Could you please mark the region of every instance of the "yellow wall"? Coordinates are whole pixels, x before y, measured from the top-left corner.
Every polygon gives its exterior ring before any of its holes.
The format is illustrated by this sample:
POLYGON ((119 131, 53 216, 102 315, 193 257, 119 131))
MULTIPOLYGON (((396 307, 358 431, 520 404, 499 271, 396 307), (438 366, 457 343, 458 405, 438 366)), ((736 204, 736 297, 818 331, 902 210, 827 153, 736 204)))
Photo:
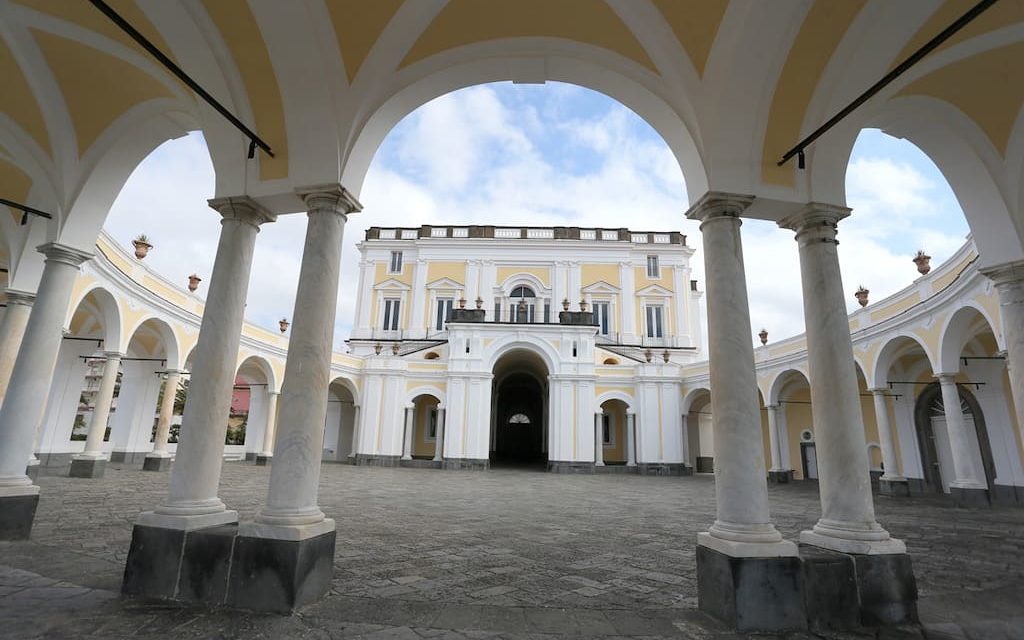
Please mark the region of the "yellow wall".
POLYGON ((499 285, 505 282, 510 278, 516 275, 525 273, 532 275, 537 278, 543 283, 545 287, 551 287, 551 278, 550 269, 547 267, 531 266, 527 267, 509 266, 497 267, 496 279, 499 285))
POLYGON ((430 262, 427 267, 427 282, 430 283, 443 278, 448 278, 457 282, 465 286, 466 278, 466 265, 462 262, 430 262))
POLYGON ((413 440, 413 455, 417 457, 421 456, 432 457, 435 452, 435 441, 427 439, 428 433, 428 420, 430 410, 437 407, 438 403, 437 399, 430 396, 422 396, 415 402, 415 417, 414 421, 415 429, 415 436, 413 440))
POLYGON ((581 285, 585 287, 602 281, 616 287, 620 287, 619 268, 617 264, 584 264, 580 266, 581 272, 581 285))
POLYGON ((402 271, 399 273, 388 273, 388 264, 381 261, 375 262, 375 276, 374 281, 375 285, 390 280, 394 280, 412 287, 413 271, 413 267, 403 260, 402 271))
POLYGON ((785 403, 781 405, 786 417, 790 459, 794 472, 795 479, 803 479, 802 460, 800 446, 800 432, 806 429, 813 429, 813 423, 810 404, 802 404, 810 402, 810 396, 809 389, 804 388, 791 392, 784 400, 800 404, 785 403))
POLYGON ((873 310, 870 315, 872 325, 883 320, 889 318, 918 304, 921 300, 919 293, 915 292, 908 296, 873 310))
POLYGON ((603 454, 605 462, 626 462, 626 443, 627 433, 626 428, 627 420, 626 409, 624 404, 620 402, 608 402, 603 405, 603 409, 611 416, 611 425, 614 431, 614 445, 604 447, 603 454))

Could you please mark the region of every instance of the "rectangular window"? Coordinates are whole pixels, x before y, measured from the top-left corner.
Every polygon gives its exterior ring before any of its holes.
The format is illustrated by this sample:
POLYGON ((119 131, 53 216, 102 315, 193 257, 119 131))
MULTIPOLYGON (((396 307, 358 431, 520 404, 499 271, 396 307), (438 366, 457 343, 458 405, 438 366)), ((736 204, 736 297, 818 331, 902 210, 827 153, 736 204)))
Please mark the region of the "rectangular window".
POLYGON ((602 443, 605 445, 609 445, 613 444, 613 434, 611 424, 610 415, 606 413, 602 415, 602 443))
POLYGON ((449 320, 452 312, 454 299, 452 298, 439 298, 437 301, 436 317, 435 322, 435 329, 439 331, 444 329, 444 323, 449 320))
POLYGON ((384 317, 383 330, 397 331, 399 328, 400 306, 400 299, 386 298, 384 301, 384 317))
POLYGON ((661 338, 664 336, 663 317, 663 307, 659 305, 648 305, 646 308, 646 330, 647 337, 654 338, 661 338))
POLYGON ((494 321, 502 321, 502 317, 501 314, 502 310, 502 306, 500 302, 495 302, 494 309, 494 321))
POLYGON ((520 306, 515 301, 510 304, 511 322, 535 323, 535 304, 527 304, 522 309, 522 314, 520 311, 520 306))
POLYGON ((429 411, 428 419, 427 440, 436 440, 438 423, 438 410, 432 407, 429 411))
POLYGON ((660 272, 658 256, 654 255, 649 255, 647 258, 647 277, 654 279, 660 278, 660 272))
POLYGON ((594 322, 599 326, 599 334, 605 336, 609 335, 610 327, 610 304, 607 302, 595 302, 593 305, 594 322))
POLYGON ((389 266, 389 273, 396 274, 402 272, 403 264, 403 252, 399 251, 392 251, 389 266))
POLYGON ((549 302, 545 302, 544 307, 544 323, 551 323, 551 306, 549 302))

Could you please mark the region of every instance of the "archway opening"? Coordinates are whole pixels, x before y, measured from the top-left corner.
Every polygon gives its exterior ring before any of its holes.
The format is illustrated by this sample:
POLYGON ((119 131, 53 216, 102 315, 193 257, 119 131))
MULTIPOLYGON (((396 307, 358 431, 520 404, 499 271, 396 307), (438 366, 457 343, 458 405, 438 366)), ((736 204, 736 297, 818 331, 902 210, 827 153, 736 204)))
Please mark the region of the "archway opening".
POLYGON ((412 438, 410 451, 413 459, 441 461, 442 457, 443 436, 440 432, 443 427, 441 423, 441 401, 432 394, 420 394, 413 399, 412 406, 412 430, 408 437, 412 438))
POLYGON ((343 378, 333 380, 329 387, 323 446, 323 459, 337 462, 346 461, 355 454, 354 446, 355 442, 356 404, 351 382, 343 378))
POLYGON ((635 444, 629 432, 627 405, 624 401, 617 399, 611 399, 602 403, 601 428, 598 434, 601 438, 602 462, 606 465, 624 465, 628 462, 635 462, 635 444))
POLYGON ((238 368, 233 389, 225 441, 225 454, 254 459, 261 449, 268 424, 269 394, 273 390, 270 364, 258 357, 248 357, 238 368))
POLYGON ((709 390, 701 389, 694 392, 687 411, 687 446, 688 458, 687 463, 698 473, 714 473, 714 440, 713 417, 711 409, 711 395, 709 390))
POLYGON ((526 349, 514 349, 500 357, 493 368, 492 411, 490 457, 492 465, 543 466, 547 463, 548 403, 548 368, 542 358, 534 352, 526 349))

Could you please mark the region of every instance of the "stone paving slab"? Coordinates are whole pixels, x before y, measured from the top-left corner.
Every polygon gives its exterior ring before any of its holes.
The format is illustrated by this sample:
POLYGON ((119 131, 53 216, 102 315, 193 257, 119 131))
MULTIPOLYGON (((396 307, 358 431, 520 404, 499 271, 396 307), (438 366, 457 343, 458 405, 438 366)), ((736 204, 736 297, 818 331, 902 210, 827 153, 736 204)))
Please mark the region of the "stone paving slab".
MULTIPOLYGON (((32 541, 0 544, 0 638, 405 638, 737 638, 696 610, 694 539, 715 518, 714 485, 712 477, 577 476, 503 470, 480 473, 324 465, 321 477, 321 507, 339 525, 334 578, 329 596, 292 617, 143 603, 117 597, 134 518, 165 496, 167 475, 137 471, 114 464, 101 480, 41 476, 42 494, 32 541)), ((923 628, 886 630, 882 638, 1024 638, 1024 509, 961 510, 938 498, 892 499, 876 498, 879 521, 908 545, 919 581, 923 628)), ((813 524, 819 510, 816 486, 810 482, 769 487, 774 521, 788 539, 813 524)), ((224 467, 220 497, 244 519, 253 517, 265 494, 269 468, 231 462, 224 467)), ((820 636, 790 633, 791 640, 820 636)), ((841 633, 833 638, 876 637, 841 633)))

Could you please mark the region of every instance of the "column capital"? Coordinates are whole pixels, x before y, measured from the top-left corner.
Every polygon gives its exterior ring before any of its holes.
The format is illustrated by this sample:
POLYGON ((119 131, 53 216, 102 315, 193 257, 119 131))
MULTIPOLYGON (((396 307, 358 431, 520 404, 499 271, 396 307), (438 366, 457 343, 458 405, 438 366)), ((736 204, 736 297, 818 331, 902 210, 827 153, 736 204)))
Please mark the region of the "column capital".
POLYGON ((404 408, 407 410, 414 410, 415 408, 415 404, 413 403, 408 403, 410 404, 406 404, 404 408))
POLYGON ((779 408, 780 404, 778 402, 774 403, 766 404, 765 407, 767 409, 776 410, 779 408))
POLYGON ((1020 260, 980 269, 978 270, 997 285, 1012 283, 1024 283, 1024 260, 1020 260))
POLYGON ((36 250, 46 256, 46 262, 53 262, 62 263, 74 267, 78 267, 84 262, 92 258, 94 254, 61 243, 51 242, 37 246, 36 250))
POLYGON ((101 351, 102 355, 104 359, 108 361, 113 360, 120 360, 124 358, 124 354, 120 352, 114 351, 101 351))
POLYGON ((798 241, 804 233, 819 231, 816 235, 824 239, 830 240, 834 239, 838 222, 850 215, 851 209, 843 206, 812 202, 799 211, 784 218, 777 223, 780 227, 796 231, 798 241))
POLYGON ((257 228, 262 224, 276 221, 276 215, 272 213, 265 207, 249 196, 243 195, 229 197, 215 198, 208 200, 208 205, 222 215, 223 219, 233 219, 253 226, 257 228))
POLYGON ((932 375, 942 384, 955 384, 958 372, 936 372, 932 375))
POLYGON ((636 417, 637 413, 634 409, 630 408, 626 408, 626 415, 628 416, 632 416, 636 417))
POLYGON ((709 191, 699 198, 685 213, 686 218, 703 222, 714 218, 725 217, 739 217, 750 205, 754 201, 755 197, 751 195, 737 194, 725 192, 709 191))
POLYGON ((36 298, 36 294, 31 292, 14 289, 7 289, 5 293, 7 298, 8 305, 18 305, 31 306, 34 302, 36 298))
POLYGON ((604 415, 604 411, 599 409, 594 411, 595 416, 602 416, 604 415))
POLYGON ((177 376, 180 377, 184 372, 183 370, 175 369, 166 369, 162 372, 165 377, 177 376))
POLYGON ((892 391, 886 387, 874 387, 872 388, 868 388, 867 391, 874 395, 881 395, 886 396, 892 391))
POLYGON ((321 184, 296 189, 296 193, 306 204, 309 210, 332 209, 336 212, 345 216, 362 210, 362 205, 349 191, 339 184, 335 183, 321 184))

